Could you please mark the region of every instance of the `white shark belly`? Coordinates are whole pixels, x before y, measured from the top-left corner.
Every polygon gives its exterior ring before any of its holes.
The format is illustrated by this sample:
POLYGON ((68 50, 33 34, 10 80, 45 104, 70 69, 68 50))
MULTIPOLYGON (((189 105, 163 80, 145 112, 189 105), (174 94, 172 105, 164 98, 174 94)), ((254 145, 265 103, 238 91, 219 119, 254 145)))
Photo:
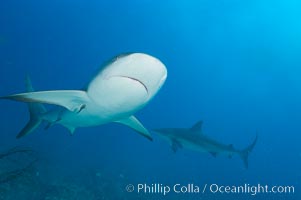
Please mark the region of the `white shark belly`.
POLYGON ((125 117, 130 116, 137 111, 136 110, 136 109, 127 110, 119 109, 115 109, 115 112, 114 112, 106 107, 102 106, 91 105, 87 105, 87 108, 78 113, 67 110, 65 110, 56 118, 60 119, 57 121, 59 124, 71 126, 76 128, 77 127, 82 127, 97 126, 108 123, 113 122, 124 119, 125 117))
POLYGON ((110 119, 106 119, 106 118, 100 115, 93 115, 86 113, 76 113, 68 111, 65 111, 62 115, 61 119, 57 122, 57 123, 74 127, 84 127, 95 126, 99 125, 104 124, 110 121, 110 119))
POLYGON ((228 155, 235 152, 230 151, 227 149, 222 147, 218 147, 218 146, 214 144, 204 143, 205 144, 197 143, 196 141, 196 143, 189 141, 182 140, 181 142, 184 147, 188 149, 200 152, 215 152, 215 153, 228 155))
POLYGON ((193 143, 189 141, 183 140, 181 140, 181 144, 182 144, 184 148, 192 150, 199 152, 208 152, 208 150, 200 145, 198 144, 193 143))

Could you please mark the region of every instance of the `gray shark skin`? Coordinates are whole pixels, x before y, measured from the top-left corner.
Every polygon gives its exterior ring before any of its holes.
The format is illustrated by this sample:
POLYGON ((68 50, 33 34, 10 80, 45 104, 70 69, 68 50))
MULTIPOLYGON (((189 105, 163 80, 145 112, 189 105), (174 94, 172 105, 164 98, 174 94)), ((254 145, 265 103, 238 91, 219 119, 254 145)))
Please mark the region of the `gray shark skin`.
POLYGON ((216 141, 216 140, 210 138, 202 132, 202 126, 203 122, 200 121, 190 128, 168 128, 154 129, 153 131, 157 133, 160 137, 167 140, 170 144, 173 151, 176 152, 178 149, 183 148, 193 150, 200 152, 207 152, 211 154, 211 155, 215 157, 218 155, 223 154, 231 158, 235 154, 239 156, 243 161, 245 168, 248 168, 248 158, 249 154, 253 149, 256 144, 258 136, 256 134, 256 137, 252 143, 249 146, 242 150, 235 149, 232 144, 230 145, 226 145, 216 141))
POLYGON ((85 90, 64 90, 42 91, 34 92, 31 82, 27 77, 26 84, 27 92, 23 93, 0 97, 0 99, 5 99, 19 101, 28 103, 28 107, 30 115, 30 120, 17 136, 18 139, 32 132, 43 122, 49 123, 45 128, 47 129, 56 123, 66 127, 72 135, 77 127, 83 127, 96 126, 113 122, 121 123, 133 129, 148 139, 153 140, 148 130, 135 118, 133 114, 142 109, 158 92, 164 83, 167 77, 167 70, 165 66, 161 61, 154 57, 143 53, 133 53, 117 56, 108 63, 102 69, 90 82, 85 90), (58 107, 48 112, 42 104, 52 104, 58 107))

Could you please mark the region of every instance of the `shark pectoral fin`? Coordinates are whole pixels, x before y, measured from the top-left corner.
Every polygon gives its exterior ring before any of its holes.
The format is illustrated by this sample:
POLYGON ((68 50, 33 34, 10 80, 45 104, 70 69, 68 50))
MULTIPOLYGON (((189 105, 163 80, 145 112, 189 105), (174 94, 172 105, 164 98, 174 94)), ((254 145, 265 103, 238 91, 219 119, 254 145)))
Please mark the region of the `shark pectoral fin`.
POLYGON ((171 147, 174 153, 176 153, 178 149, 179 148, 175 145, 174 144, 173 142, 171 146, 171 147))
POLYGON ((0 97, 0 99, 7 99, 31 103, 40 103, 51 104, 61 106, 66 108, 71 111, 75 112, 79 112, 83 109, 84 109, 86 105, 90 100, 86 92, 85 91, 73 90, 57 90, 55 91, 49 91, 31 92, 18 94, 2 97, 0 97))
POLYGON ((147 129, 133 116, 129 116, 131 117, 127 118, 120 120, 119 120, 115 122, 120 123, 129 127, 133 129, 143 136, 152 141, 153 140, 151 135, 147 129))
POLYGON ((179 148, 182 148, 182 144, 178 141, 174 139, 171 141, 171 147, 174 153, 176 153, 179 148))

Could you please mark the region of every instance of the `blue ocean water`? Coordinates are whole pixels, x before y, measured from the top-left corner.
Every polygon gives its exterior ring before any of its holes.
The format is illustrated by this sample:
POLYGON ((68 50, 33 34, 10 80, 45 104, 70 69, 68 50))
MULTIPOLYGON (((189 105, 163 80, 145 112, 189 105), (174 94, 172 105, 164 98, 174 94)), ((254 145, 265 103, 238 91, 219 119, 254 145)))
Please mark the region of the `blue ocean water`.
POLYGON ((209 154, 182 149, 174 153, 168 144, 153 133, 154 141, 150 142, 127 127, 113 123, 97 127, 77 129, 72 137, 64 127, 54 126, 47 130, 40 127, 32 134, 20 139, 14 138, 30 118, 25 103, 0 100, 0 199, 198 199, 300 199, 301 161, 300 133, 301 103, 301 25, 300 2, 296 0, 285 1, 257 0, 249 1, 227 0, 169 0, 87 1, 79 0, 25 1, 12 0, 0 2, 0 96, 25 92, 24 78, 29 75, 36 90, 73 89, 82 89, 107 60, 121 53, 134 52, 144 52, 159 58, 168 68, 167 81, 155 98, 135 115, 149 129, 171 127, 189 128, 199 120, 203 120, 203 132, 221 143, 232 144, 240 150, 252 142, 258 131, 258 142, 249 156, 249 168, 245 169, 239 157, 235 156, 231 159, 219 155, 215 158, 209 154), (208 190, 203 193, 204 186, 215 185, 224 186, 256 185, 281 186, 294 186, 294 192, 246 194, 213 192, 208 190), (137 190, 138 184, 145 184, 152 188, 156 185, 172 187, 176 184, 200 186, 200 192, 171 192, 165 195, 160 192, 137 190), (2 154, 15 147, 31 149, 35 154, 20 153, 1 158, 2 154), (133 184, 135 190, 131 193, 126 191, 128 184, 133 184))

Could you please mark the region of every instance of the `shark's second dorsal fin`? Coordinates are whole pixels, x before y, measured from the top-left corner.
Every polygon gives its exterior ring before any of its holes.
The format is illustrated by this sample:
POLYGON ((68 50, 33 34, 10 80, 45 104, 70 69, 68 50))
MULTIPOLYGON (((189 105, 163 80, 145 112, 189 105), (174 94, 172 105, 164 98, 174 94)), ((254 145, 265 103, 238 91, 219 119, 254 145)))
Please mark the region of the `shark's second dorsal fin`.
POLYGON ((201 133, 202 131, 202 129, 203 121, 199 121, 191 127, 190 130, 195 133, 201 133))

